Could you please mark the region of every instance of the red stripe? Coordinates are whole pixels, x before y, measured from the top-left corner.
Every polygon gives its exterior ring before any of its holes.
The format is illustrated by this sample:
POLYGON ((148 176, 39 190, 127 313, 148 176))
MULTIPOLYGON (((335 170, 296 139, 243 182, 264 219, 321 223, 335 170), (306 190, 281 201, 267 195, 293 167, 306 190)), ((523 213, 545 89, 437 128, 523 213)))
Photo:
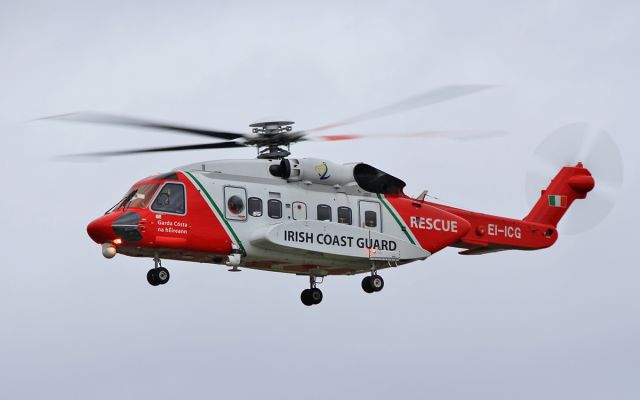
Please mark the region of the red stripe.
POLYGON ((348 140, 357 139, 361 137, 361 135, 327 135, 319 137, 321 138, 321 139, 329 141, 333 141, 348 140))

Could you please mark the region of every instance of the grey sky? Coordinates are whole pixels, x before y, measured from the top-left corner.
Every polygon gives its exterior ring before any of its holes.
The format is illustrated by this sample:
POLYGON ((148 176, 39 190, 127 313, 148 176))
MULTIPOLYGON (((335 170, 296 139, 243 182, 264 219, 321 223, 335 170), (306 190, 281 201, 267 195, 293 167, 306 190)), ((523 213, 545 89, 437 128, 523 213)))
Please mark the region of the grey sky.
MULTIPOLYGON (((0 398, 219 398, 588 399, 637 399, 640 395, 640 299, 634 223, 638 221, 637 94, 640 89, 640 5, 636 2, 537 1, 527 2, 243 2, 4 2, 0 3, 0 128, 3 140, 0 157, 5 177, 1 199, 3 266, 0 281, 0 398), (615 209, 602 224, 582 235, 562 236, 549 250, 463 257, 450 248, 423 262, 384 272, 385 291, 367 296, 360 288, 360 277, 330 277, 323 284, 325 299, 319 307, 304 308, 297 297, 308 281, 302 277, 246 270, 232 275, 220 266, 170 262, 171 283, 155 289, 144 280, 152 261, 121 256, 106 261, 85 233, 86 224, 114 204, 135 180, 203 159, 254 157, 252 150, 236 149, 116 158, 100 163, 51 163, 55 154, 201 142, 199 138, 99 126, 26 121, 48 115, 90 109, 237 130, 266 115, 295 120, 299 128, 312 127, 381 106, 438 86, 457 83, 500 84, 499 88, 423 109, 334 131, 338 133, 410 132, 428 129, 505 129, 510 137, 468 142, 410 139, 344 143, 305 143, 294 146, 295 155, 321 157, 339 162, 365 161, 406 180, 408 194, 430 193, 471 209, 517 217, 525 216, 524 179, 534 147, 553 129, 578 120, 606 128, 620 145, 625 163, 625 183, 615 209)), ((589 212, 587 200, 570 212, 589 212)))

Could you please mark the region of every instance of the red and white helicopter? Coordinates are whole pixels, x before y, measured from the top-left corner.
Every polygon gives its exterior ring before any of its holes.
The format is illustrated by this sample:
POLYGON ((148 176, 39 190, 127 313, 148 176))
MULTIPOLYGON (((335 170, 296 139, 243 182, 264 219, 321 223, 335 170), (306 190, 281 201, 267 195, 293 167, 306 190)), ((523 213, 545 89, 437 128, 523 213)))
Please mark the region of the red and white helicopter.
MULTIPOLYGON (((160 262, 165 259, 227 265, 235 272, 241 267, 309 276, 310 286, 301 293, 301 301, 308 306, 320 303, 324 295, 317 286, 328 275, 366 274, 361 286, 367 294, 382 290, 385 283, 377 271, 425 259, 447 247, 460 248, 463 255, 476 255, 506 250, 535 250, 550 247, 558 238, 557 224, 574 201, 585 198, 595 185, 594 177, 582 163, 562 166, 524 219, 515 219, 464 210, 426 200, 426 192, 415 198, 404 194, 404 181, 365 163, 338 164, 324 159, 291 157, 289 144, 307 140, 346 140, 360 138, 356 135, 317 135, 319 131, 447 100, 483 90, 488 86, 446 86, 395 104, 312 130, 292 131, 292 121, 271 121, 252 124, 253 133, 249 134, 194 128, 94 113, 74 113, 49 118, 166 130, 226 140, 204 144, 97 153, 91 156, 107 156, 158 152, 255 146, 259 149, 257 159, 204 161, 176 168, 170 172, 145 178, 137 182, 114 207, 87 225, 88 236, 102 246, 102 254, 109 259, 118 253, 129 256, 153 258, 155 266, 147 272, 147 281, 154 286, 167 284, 170 273, 160 262)), ((445 132, 423 132, 417 136, 449 134, 445 132)), ((558 147, 553 139, 546 147, 558 147)))

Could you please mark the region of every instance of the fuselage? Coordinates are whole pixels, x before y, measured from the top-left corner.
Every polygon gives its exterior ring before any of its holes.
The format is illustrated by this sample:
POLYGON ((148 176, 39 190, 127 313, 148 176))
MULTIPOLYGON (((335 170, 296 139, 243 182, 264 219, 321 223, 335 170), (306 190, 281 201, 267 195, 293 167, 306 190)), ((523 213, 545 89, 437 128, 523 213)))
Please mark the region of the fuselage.
POLYGON ((227 160, 203 162, 180 167, 169 173, 146 178, 136 183, 119 203, 101 217, 90 223, 87 229, 92 239, 103 246, 103 255, 108 256, 118 253, 130 256, 202 262, 316 276, 354 274, 422 260, 449 246, 463 249, 462 254, 482 254, 505 250, 532 250, 550 247, 557 239, 556 221, 566 212, 567 204, 547 205, 547 198, 567 198, 570 204, 575 198, 583 198, 593 187, 593 178, 581 165, 563 168, 547 190, 561 195, 544 194, 528 217, 522 220, 473 212, 409 197, 403 193, 405 182, 365 163, 336 164, 326 160, 306 158, 275 160, 227 160))
POLYGON ((352 274, 395 265, 423 259, 440 250, 459 241, 471 227, 465 219, 424 202, 420 203, 402 194, 403 181, 365 164, 351 164, 341 165, 318 159, 287 160, 289 177, 282 177, 281 160, 217 160, 179 167, 171 173, 150 177, 137 182, 118 205, 88 226, 89 235, 99 244, 114 243, 118 253, 127 255, 235 265, 265 270, 322 276, 332 274, 352 274))

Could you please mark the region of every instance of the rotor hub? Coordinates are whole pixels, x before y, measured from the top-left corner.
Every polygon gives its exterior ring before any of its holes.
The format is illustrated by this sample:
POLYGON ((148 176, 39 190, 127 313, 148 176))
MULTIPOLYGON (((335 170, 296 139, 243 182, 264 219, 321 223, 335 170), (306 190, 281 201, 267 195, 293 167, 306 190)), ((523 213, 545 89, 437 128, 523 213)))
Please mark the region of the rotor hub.
POLYGON ((281 159, 291 155, 289 147, 290 143, 295 142, 301 139, 303 134, 296 132, 292 132, 293 121, 279 120, 277 121, 269 121, 257 122, 249 125, 256 136, 250 138, 245 141, 245 144, 258 147, 258 158, 265 159, 281 159), (280 146, 287 146, 286 149, 280 146))
POLYGON ((293 121, 266 121, 262 122, 257 122, 249 125, 252 129, 252 133, 260 134, 271 135, 284 133, 292 130, 293 121))

